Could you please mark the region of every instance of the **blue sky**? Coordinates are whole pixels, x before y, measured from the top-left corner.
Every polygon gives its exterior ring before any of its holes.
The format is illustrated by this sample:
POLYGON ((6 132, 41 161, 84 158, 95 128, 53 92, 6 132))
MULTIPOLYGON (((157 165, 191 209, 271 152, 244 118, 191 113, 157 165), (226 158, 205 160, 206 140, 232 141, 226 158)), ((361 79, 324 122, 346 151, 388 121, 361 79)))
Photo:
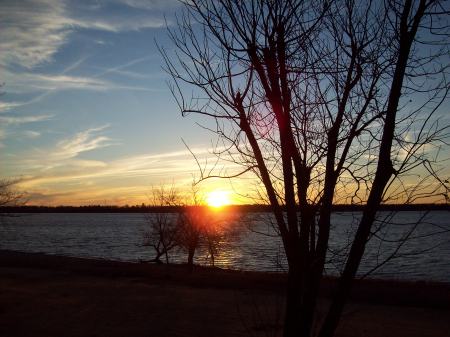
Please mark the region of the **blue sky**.
MULTIPOLYGON (((166 84, 168 76, 162 69, 162 60, 154 41, 169 47, 165 25, 171 25, 173 16, 181 8, 177 0, 118 0, 78 1, 36 0, 18 1, 0 1, 0 82, 4 83, 0 100, 0 168, 2 177, 18 177, 22 179, 20 187, 28 192, 30 203, 47 205, 70 204, 130 204, 146 202, 152 186, 162 184, 189 185, 197 171, 194 160, 183 145, 182 138, 203 158, 207 158, 212 136, 196 126, 193 118, 182 118, 166 84)), ((204 190, 221 189, 229 192, 231 187, 225 180, 204 184, 204 190)))

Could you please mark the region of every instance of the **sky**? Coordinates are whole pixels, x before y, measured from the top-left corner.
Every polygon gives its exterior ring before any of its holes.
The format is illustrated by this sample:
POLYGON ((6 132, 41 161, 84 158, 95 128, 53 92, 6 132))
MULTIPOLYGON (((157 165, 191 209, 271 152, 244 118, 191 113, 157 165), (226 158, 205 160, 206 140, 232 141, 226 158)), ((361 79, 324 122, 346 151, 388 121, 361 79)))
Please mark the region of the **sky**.
MULTIPOLYGON (((195 117, 183 118, 167 84, 169 76, 163 69, 163 60, 156 45, 171 49, 172 44, 168 37, 167 28, 175 25, 174 15, 182 9, 179 0, 108 0, 86 1, 64 0, 1 0, 0 5, 0 152, 0 178, 13 178, 21 180, 17 188, 26 192, 28 204, 49 205, 117 205, 149 203, 153 187, 174 185, 185 193, 200 172, 191 152, 195 153, 202 163, 215 163, 211 150, 214 145, 215 136, 198 126, 195 117)), ((204 194, 216 191, 228 196, 233 203, 254 202, 244 197, 256 186, 253 180, 230 181, 223 179, 209 179, 197 187, 204 194)), ((448 122, 448 109, 444 106, 442 112, 448 122)), ((224 164, 228 173, 234 169, 230 164, 224 164)), ((445 178, 450 170, 447 166, 445 178)))
MULTIPOLYGON (((163 62, 155 42, 165 47, 170 46, 167 36, 166 25, 172 26, 174 14, 181 9, 178 0, 109 0, 87 1, 39 0, 15 1, 1 0, 0 5, 0 80, 2 84, 0 100, 0 165, 1 177, 20 178, 19 188, 26 191, 28 204, 51 205, 116 205, 148 203, 152 188, 162 185, 176 185, 183 189, 189 186, 198 172, 195 160, 182 141, 203 160, 209 159, 212 136, 197 126, 195 119, 182 117, 167 85, 168 76, 162 68, 163 62)), ((200 187, 205 193, 216 190, 231 194, 234 188, 227 179, 205 181, 200 187)))

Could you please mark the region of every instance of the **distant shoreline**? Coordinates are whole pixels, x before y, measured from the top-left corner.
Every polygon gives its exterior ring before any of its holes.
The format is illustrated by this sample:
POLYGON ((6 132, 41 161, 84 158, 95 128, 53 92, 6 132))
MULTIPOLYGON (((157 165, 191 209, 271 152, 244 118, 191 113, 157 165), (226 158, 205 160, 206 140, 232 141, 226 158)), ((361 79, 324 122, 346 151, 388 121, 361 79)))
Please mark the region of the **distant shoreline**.
MULTIPOLYGON (((0 214, 11 213, 167 213, 180 211, 181 207, 173 206, 150 206, 146 205, 124 206, 112 206, 91 205, 87 206, 17 206, 13 207, 9 206, 4 207, 0 207, 0 214)), ((388 204, 379 206, 381 211, 450 211, 450 204, 388 204)), ((272 208, 268 205, 232 205, 223 207, 223 211, 258 212, 270 212, 272 208)), ((333 205, 333 212, 348 212, 361 211, 365 205, 348 205, 342 204, 340 205, 333 205)))

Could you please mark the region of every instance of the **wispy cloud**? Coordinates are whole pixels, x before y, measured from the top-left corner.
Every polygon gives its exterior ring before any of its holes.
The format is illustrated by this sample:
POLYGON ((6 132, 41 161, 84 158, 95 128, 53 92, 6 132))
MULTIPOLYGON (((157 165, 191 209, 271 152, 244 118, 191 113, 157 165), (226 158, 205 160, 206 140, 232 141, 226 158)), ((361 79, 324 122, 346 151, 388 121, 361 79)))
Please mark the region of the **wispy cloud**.
POLYGON ((63 75, 50 75, 26 73, 7 74, 8 80, 10 91, 17 92, 24 92, 56 90, 73 89, 104 90, 114 85, 103 80, 87 77, 63 75))
MULTIPOLYGON (((30 123, 40 122, 49 120, 54 116, 50 115, 44 115, 22 116, 16 116, 0 115, 0 148, 4 148, 6 146, 3 142, 11 133, 10 128, 14 126, 30 123)), ((28 138, 32 134, 30 133, 34 131, 29 131, 28 138)))
POLYGON ((180 6, 182 2, 178 0, 115 0, 119 3, 121 3, 131 7, 139 9, 152 10, 162 10, 173 9, 180 6))
POLYGON ((0 48, 2 52, 0 55, 0 62, 2 65, 17 64, 29 68, 41 63, 51 60, 52 57, 66 40, 67 36, 70 32, 70 27, 67 23, 65 14, 66 10, 66 4, 62 1, 37 1, 29 0, 21 1, 7 0, 0 3, 0 20, 2 23, 2 28, 0 31, 0 48))
POLYGON ((40 73, 37 66, 51 62, 58 51, 69 39, 72 33, 78 29, 92 29, 113 32, 117 32, 159 27, 163 25, 162 15, 156 17, 151 11, 143 10, 120 11, 113 13, 104 9, 110 5, 111 1, 98 3, 94 6, 75 1, 63 0, 5 0, 0 2, 0 21, 2 25, 0 32, 0 65, 3 69, 1 81, 6 83, 8 92, 21 95, 32 93, 36 95, 32 98, 19 102, 0 101, 0 112, 10 111, 17 107, 36 103, 57 91, 66 90, 79 90, 102 91, 115 90, 138 91, 159 91, 160 89, 114 82, 103 78, 107 74, 112 73, 142 79, 149 77, 143 75, 123 70, 138 63, 148 60, 149 57, 134 59, 124 64, 108 69, 103 69, 99 74, 81 75, 74 75, 73 71, 86 61, 88 56, 84 55, 59 73, 40 73))
MULTIPOLYGON (((54 149, 39 150, 35 154, 31 154, 21 163, 23 167, 30 167, 34 170, 39 169, 44 175, 38 174, 28 181, 35 183, 44 181, 61 182, 66 180, 87 179, 113 177, 120 179, 135 177, 144 177, 166 176, 170 174, 182 173, 184 176, 191 166, 195 171, 195 162, 190 152, 186 150, 157 154, 140 155, 122 158, 107 162, 101 161, 84 160, 77 157, 82 153, 115 144, 112 140, 107 137, 99 135, 98 132, 106 128, 106 127, 85 130, 67 139, 60 141, 54 149), (42 151, 47 153, 44 161, 42 156, 42 151), (92 170, 88 171, 84 168, 97 168, 97 170, 92 170), (57 167, 58 172, 54 172, 57 167)), ((195 150, 197 154, 206 153, 205 149, 195 150)))
POLYGON ((0 102, 0 111, 6 111, 18 106, 37 102, 50 93, 55 91, 66 90, 92 90, 96 91, 115 90, 148 91, 155 91, 156 89, 131 85, 125 85, 101 79, 97 76, 88 77, 67 75, 63 73, 58 75, 28 73, 12 73, 6 70, 3 75, 8 84, 8 91, 15 93, 45 92, 42 97, 38 96, 27 102, 0 102))
POLYGON ((34 139, 39 137, 41 136, 41 132, 39 132, 32 130, 25 130, 21 133, 27 138, 34 139))
POLYGON ((23 105, 23 103, 17 102, 10 102, 0 101, 0 113, 8 111, 16 107, 23 105))
POLYGON ((123 75, 136 78, 149 78, 152 76, 150 75, 145 75, 137 73, 126 71, 124 69, 128 68, 134 65, 147 61, 153 57, 151 56, 144 56, 146 57, 141 57, 127 62, 118 66, 113 67, 105 69, 101 72, 98 74, 94 76, 97 78, 102 77, 106 75, 111 73, 123 75))
POLYGON ((56 144, 56 148, 49 155, 49 161, 58 161, 77 157, 79 154, 101 148, 113 145, 114 144, 111 138, 100 134, 99 133, 109 127, 109 125, 104 125, 104 126, 93 128, 77 133, 73 136, 67 139, 62 140, 56 144))
POLYGON ((5 125, 15 125, 27 123, 31 123, 45 121, 50 119, 54 116, 50 115, 36 115, 34 116, 0 116, 0 124, 5 125))
POLYGON ((125 17, 120 17, 90 18, 83 19, 79 18, 70 20, 71 25, 79 28, 101 30, 117 33, 123 31, 139 30, 147 28, 160 28, 165 26, 165 22, 164 19, 145 16, 134 17, 125 17))
POLYGON ((0 21, 2 25, 0 32, 0 65, 7 67, 14 64, 30 69, 40 64, 51 61, 56 52, 64 45, 72 32, 77 29, 91 29, 115 32, 163 27, 165 23, 162 17, 157 17, 146 11, 131 11, 115 15, 94 9, 76 12, 74 8, 77 3, 63 0, 25 0, 21 1, 11 0, 0 1, 0 21))
MULTIPOLYGON (((129 202, 145 202, 151 186, 163 183, 174 183, 178 186, 185 187, 192 183, 192 175, 199 171, 197 165, 190 151, 184 149, 182 150, 163 153, 154 153, 125 157, 107 161, 94 160, 81 158, 81 154, 92 149, 96 149, 102 146, 99 133, 105 128, 95 128, 80 133, 58 143, 55 149, 48 149, 44 160, 42 154, 29 156, 20 163, 21 167, 30 169, 26 172, 20 186, 37 197, 32 201, 36 203, 48 202, 52 204, 81 204, 97 202, 106 200, 110 203, 121 204, 129 202)), ((210 149, 203 147, 193 147, 191 151, 214 165, 215 161, 210 149)), ((239 166, 231 164, 226 164, 226 169, 229 173, 239 171, 239 166)))

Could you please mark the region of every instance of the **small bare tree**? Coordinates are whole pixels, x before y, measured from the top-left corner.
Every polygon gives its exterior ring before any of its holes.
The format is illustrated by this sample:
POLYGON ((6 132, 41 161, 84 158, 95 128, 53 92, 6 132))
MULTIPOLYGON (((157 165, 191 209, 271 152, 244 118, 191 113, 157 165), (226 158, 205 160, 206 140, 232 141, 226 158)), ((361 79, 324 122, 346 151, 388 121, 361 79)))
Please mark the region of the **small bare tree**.
POLYGON ((178 225, 179 231, 178 241, 180 245, 187 253, 187 264, 189 272, 193 272, 194 258, 196 251, 199 246, 205 226, 207 226, 204 207, 196 205, 197 206, 184 206, 179 215, 178 225))
POLYGON ((17 190, 14 186, 21 180, 15 179, 0 179, 0 216, 3 216, 9 213, 4 212, 5 207, 6 208, 20 206, 26 204, 25 194, 17 190))
POLYGON ((167 265, 169 262, 169 252, 179 245, 179 229, 176 215, 168 212, 163 208, 166 206, 173 206, 178 204, 178 196, 173 186, 169 189, 167 189, 163 186, 152 189, 151 206, 159 208, 158 213, 147 214, 147 221, 150 225, 150 230, 144 233, 144 246, 150 246, 155 250, 156 256, 151 262, 162 263, 161 259, 164 255, 167 265))
POLYGON ((212 221, 210 221, 208 226, 204 228, 203 235, 204 240, 207 247, 208 255, 210 262, 213 267, 215 266, 215 258, 220 254, 220 249, 221 241, 226 239, 224 230, 221 228, 220 223, 216 218, 215 220, 213 215, 212 221))
POLYGON ((198 192, 197 187, 193 185, 190 198, 182 199, 173 186, 169 190, 163 186, 152 190, 151 206, 158 208, 157 212, 152 213, 147 215, 147 221, 150 225, 150 230, 144 233, 144 245, 152 247, 155 251, 156 255, 152 262, 162 263, 161 258, 164 257, 167 264, 169 263, 169 252, 175 249, 181 249, 187 253, 187 264, 189 272, 193 272, 195 254, 200 245, 205 246, 207 250, 210 261, 214 266, 215 257, 218 253, 219 249, 219 243, 223 239, 224 233, 221 229, 221 223, 227 220, 218 216, 205 205, 204 205, 198 192))
POLYGON ((24 200, 24 194, 16 189, 15 186, 20 180, 14 179, 0 179, 0 207, 11 206, 15 206, 23 204, 24 200))
POLYGON ((193 272, 194 260, 195 254, 200 245, 205 245, 209 254, 210 261, 214 266, 215 257, 217 253, 221 236, 218 228, 219 224, 218 219, 210 209, 205 205, 197 187, 194 183, 191 187, 191 199, 189 205, 184 206, 180 209, 178 217, 178 227, 179 231, 178 240, 179 245, 186 251, 188 256, 187 263, 189 272, 193 272))
MULTIPOLYGON (((319 332, 320 337, 332 336, 337 326, 368 241, 378 229, 374 224, 381 204, 389 202, 406 203, 426 200, 437 201, 438 196, 449 192, 442 171, 442 148, 447 145, 448 123, 439 118, 440 108, 448 96, 449 43, 448 2, 437 0, 374 1, 334 0, 329 1, 275 0, 244 1, 230 0, 192 0, 185 3, 185 13, 179 18, 177 28, 168 31, 176 49, 174 53, 161 49, 167 69, 173 80, 171 88, 183 115, 194 113, 214 121, 213 126, 205 124, 221 141, 214 152, 221 158, 243 168, 223 176, 230 178, 252 173, 259 179, 267 201, 271 206, 288 262, 288 278, 284 330, 284 337, 312 335, 318 296, 329 247, 332 205, 339 202, 362 205, 362 215, 350 236, 349 249, 333 300, 319 332)), ((215 175, 200 168, 202 180, 215 175)))

